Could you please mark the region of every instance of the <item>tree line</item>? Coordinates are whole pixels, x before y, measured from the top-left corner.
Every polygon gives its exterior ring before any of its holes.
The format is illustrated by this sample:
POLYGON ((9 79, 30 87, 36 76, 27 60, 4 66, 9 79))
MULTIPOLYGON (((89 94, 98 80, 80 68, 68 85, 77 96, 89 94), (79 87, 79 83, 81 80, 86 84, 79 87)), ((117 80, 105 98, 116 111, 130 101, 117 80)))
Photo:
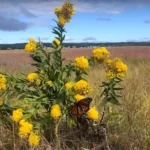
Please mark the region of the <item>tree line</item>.
MULTIPOLYGON (((105 47, 110 46, 149 46, 150 44, 150 42, 114 42, 116 43, 112 42, 114 43, 110 42, 106 42, 108 43, 64 43, 64 47, 72 48, 75 47, 79 48, 80 47, 92 47, 107 46, 105 47)), ((10 50, 19 49, 24 49, 24 48, 26 44, 27 43, 16 43, 14 44, 0 44, 0 50, 8 50, 12 49, 10 50)), ((46 47, 51 47, 51 43, 44 43, 42 44, 46 47)))

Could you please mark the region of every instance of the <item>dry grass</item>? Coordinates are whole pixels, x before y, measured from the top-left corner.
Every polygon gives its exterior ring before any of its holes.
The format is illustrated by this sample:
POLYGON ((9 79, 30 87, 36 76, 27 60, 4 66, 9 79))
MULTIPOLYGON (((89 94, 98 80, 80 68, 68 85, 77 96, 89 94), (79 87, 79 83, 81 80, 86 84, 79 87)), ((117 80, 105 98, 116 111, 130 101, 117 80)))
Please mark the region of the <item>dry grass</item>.
MULTIPOLYGON (((121 106, 116 106, 112 107, 110 104, 111 109, 111 113, 116 115, 110 115, 107 121, 107 132, 109 145, 111 150, 149 150, 150 144, 150 79, 150 59, 131 59, 125 58, 124 61, 128 66, 128 72, 123 85, 125 88, 122 93, 123 97, 120 100, 121 106)), ((76 130, 70 131, 64 130, 66 128, 62 127, 64 131, 65 132, 61 132, 60 137, 61 146, 60 150, 101 150, 101 143, 95 143, 97 142, 90 143, 85 139, 80 138, 75 134, 76 130)), ((30 149, 26 145, 27 142, 13 135, 18 133, 13 131, 13 126, 5 126, 0 123, 0 150, 25 150, 30 149), (16 137, 16 139, 13 138, 16 137)), ((98 67, 92 69, 89 73, 88 80, 92 84, 94 88, 93 99, 94 99, 92 104, 94 105, 96 104, 99 109, 100 100, 98 99, 99 93, 100 95, 102 89, 98 89, 101 82, 105 80, 105 73, 102 67, 98 65, 98 67)), ((50 139, 50 142, 43 137, 42 137, 40 145, 36 150, 55 150, 55 143, 53 139, 50 139)), ((11 70, 10 66, 5 65, 1 64, 1 69, 8 72, 8 67, 11 73, 18 70, 22 72, 24 71, 28 72, 34 69, 22 63, 20 66, 20 70, 17 65, 15 70, 11 70)))
MULTIPOLYGON (((121 106, 113 107, 112 109, 112 113, 114 112, 120 114, 115 116, 111 116, 109 120, 108 121, 108 132, 110 145, 112 145, 112 149, 119 150, 145 150, 149 149, 150 139, 150 127, 149 129, 150 123, 150 79, 150 68, 149 63, 150 65, 150 59, 148 60, 140 60, 132 59, 130 60, 126 60, 124 61, 128 64, 129 70, 125 79, 124 84, 125 89, 124 89, 122 94, 123 96, 124 97, 120 98, 121 106)), ((97 70, 97 68, 96 68, 90 73, 89 80, 96 88, 96 93, 98 93, 98 87, 99 83, 104 80, 104 71, 97 70)))

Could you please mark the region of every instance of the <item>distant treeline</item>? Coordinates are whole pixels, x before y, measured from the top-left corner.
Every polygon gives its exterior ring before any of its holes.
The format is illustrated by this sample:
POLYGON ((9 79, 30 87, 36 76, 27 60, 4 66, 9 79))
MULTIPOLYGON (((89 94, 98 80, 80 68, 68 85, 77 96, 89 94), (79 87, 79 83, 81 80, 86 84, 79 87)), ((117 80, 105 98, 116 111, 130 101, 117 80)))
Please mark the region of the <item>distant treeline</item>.
MULTIPOLYGON (((118 42, 114 43, 108 42, 106 43, 64 43, 64 47, 70 47, 68 48, 78 47, 76 48, 83 47, 92 47, 96 46, 94 47, 103 46, 149 46, 150 44, 150 42, 118 42)), ((18 43, 14 44, 0 44, 0 50, 20 49, 24 49, 24 48, 26 44, 27 43, 18 43)), ((42 44, 46 47, 51 47, 51 43, 44 43, 42 44)))

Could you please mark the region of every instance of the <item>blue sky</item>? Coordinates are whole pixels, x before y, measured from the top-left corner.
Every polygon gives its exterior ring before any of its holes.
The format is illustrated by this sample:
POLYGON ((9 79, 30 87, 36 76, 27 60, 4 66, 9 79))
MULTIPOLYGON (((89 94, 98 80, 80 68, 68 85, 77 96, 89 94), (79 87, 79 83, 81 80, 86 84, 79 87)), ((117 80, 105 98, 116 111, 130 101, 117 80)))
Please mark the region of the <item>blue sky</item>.
MULTIPOLYGON (((138 41, 150 41, 150 2, 147 0, 96 0, 70 0, 74 5, 76 10, 71 22, 66 24, 66 28, 67 32, 65 42, 115 42, 138 41)), ((27 42, 29 37, 33 37, 37 40, 39 37, 44 42, 51 42, 55 36, 52 33, 52 27, 56 24, 51 20, 56 18, 53 12, 54 8, 63 4, 64 0, 5 0, 0 2, 1 9, 0 10, 0 43, 18 43, 27 42)))

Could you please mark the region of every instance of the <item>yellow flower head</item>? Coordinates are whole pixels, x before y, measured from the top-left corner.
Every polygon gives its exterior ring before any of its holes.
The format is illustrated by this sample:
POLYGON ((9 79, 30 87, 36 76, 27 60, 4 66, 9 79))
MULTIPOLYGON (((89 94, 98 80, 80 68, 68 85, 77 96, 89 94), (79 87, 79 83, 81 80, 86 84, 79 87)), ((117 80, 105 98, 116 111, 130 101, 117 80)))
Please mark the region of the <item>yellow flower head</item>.
POLYGON ((126 64, 123 63, 121 59, 117 58, 115 58, 112 64, 114 69, 115 69, 115 71, 119 73, 123 72, 127 72, 127 68, 128 69, 126 64))
POLYGON ((83 70, 88 69, 89 68, 89 64, 87 59, 83 56, 79 57, 78 56, 75 60, 75 66, 80 69, 83 70))
POLYGON ((66 22, 66 21, 63 16, 59 16, 58 19, 59 24, 62 26, 64 26, 66 22))
POLYGON ((59 46, 60 45, 60 41, 56 38, 55 38, 52 43, 52 46, 55 47, 59 46))
POLYGON ((1 83, 5 84, 6 82, 6 77, 4 75, 0 74, 0 83, 1 83))
POLYGON ((92 109, 91 107, 87 113, 87 118, 94 120, 98 120, 99 116, 99 114, 95 107, 92 107, 92 109))
POLYGON ((61 110, 59 105, 57 104, 56 104, 51 107, 51 111, 50 114, 52 118, 57 119, 61 116, 61 110))
POLYGON ((90 93, 91 92, 91 88, 88 82, 84 80, 79 80, 81 81, 76 82, 74 86, 74 88, 75 92, 81 95, 86 95, 90 93))
POLYGON ((57 6, 54 10, 55 14, 58 16, 61 11, 62 10, 58 7, 57 6))
POLYGON ((110 54, 110 52, 104 47, 99 47, 101 48, 97 48, 92 51, 94 57, 98 62, 102 62, 108 58, 109 58, 110 54))
POLYGON ((22 119, 23 115, 23 113, 22 109, 16 109, 18 110, 14 110, 12 114, 12 120, 16 122, 18 122, 22 119))
POLYGON ((35 52, 36 50, 36 43, 27 43, 25 46, 25 51, 28 52, 35 52))
POLYGON ((75 10, 72 3, 68 2, 65 2, 62 6, 61 11, 61 15, 63 15, 63 16, 67 23, 69 20, 70 20, 75 11, 75 10))
POLYGON ((85 98, 86 98, 86 96, 78 94, 77 93, 74 97, 77 102, 85 98))
POLYGON ((126 72, 127 72, 128 69, 126 64, 123 63, 121 59, 117 58, 116 58, 112 60, 108 60, 106 63, 106 67, 107 69, 106 76, 109 80, 110 79, 117 77, 124 77, 126 72))
POLYGON ((67 82, 65 85, 66 89, 68 90, 72 89, 72 88, 74 85, 74 83, 72 82, 67 82))
POLYGON ((3 104, 3 101, 1 97, 0 99, 0 106, 4 105, 3 104))
POLYGON ((36 43, 34 39, 35 38, 30 37, 29 40, 30 43, 36 43))
POLYGON ((23 120, 22 119, 19 123, 20 127, 19 128, 19 135, 22 137, 26 137, 32 132, 33 126, 32 124, 27 121, 23 120))
POLYGON ((39 145, 40 137, 34 133, 32 132, 31 132, 28 139, 29 144, 34 147, 34 146, 38 146, 39 145))
POLYGON ((7 88, 6 89, 6 84, 2 83, 0 83, 0 90, 6 90, 7 88))
POLYGON ((36 73, 30 73, 29 75, 28 73, 27 79, 28 81, 34 83, 32 82, 36 82, 39 78, 38 74, 36 73))
POLYGON ((52 86, 52 81, 47 81, 47 83, 51 88, 52 86))
POLYGON ((62 6, 61 8, 57 7, 54 9, 55 14, 57 15, 59 24, 62 26, 64 26, 66 22, 70 22, 71 20, 72 14, 73 16, 75 12, 75 8, 74 8, 72 3, 68 2, 65 2, 62 6))

